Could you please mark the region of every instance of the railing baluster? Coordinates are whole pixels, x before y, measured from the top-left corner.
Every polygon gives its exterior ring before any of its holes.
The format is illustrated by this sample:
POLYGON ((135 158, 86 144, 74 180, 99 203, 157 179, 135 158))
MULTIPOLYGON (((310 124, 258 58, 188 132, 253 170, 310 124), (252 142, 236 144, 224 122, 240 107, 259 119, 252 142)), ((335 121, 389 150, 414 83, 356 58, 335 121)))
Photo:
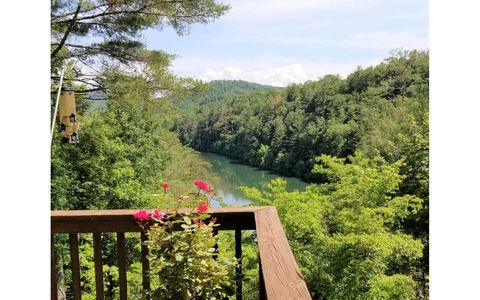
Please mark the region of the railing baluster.
POLYGON ((73 300, 81 300, 80 273, 79 255, 78 242, 78 234, 74 233, 69 234, 70 256, 71 260, 72 278, 72 284, 73 300))
POLYGON ((125 233, 123 232, 117 232, 117 253, 119 276, 119 281, 120 299, 123 300, 127 300, 127 288, 126 265, 126 261, 125 238, 125 233))
POLYGON ((148 292, 150 289, 150 284, 149 265, 149 261, 147 257, 148 253, 148 247, 143 243, 148 239, 146 234, 143 231, 141 234, 141 253, 142 273, 142 283, 144 292, 148 292))
POLYGON ((258 258, 259 260, 259 299, 262 300, 266 299, 266 295, 265 284, 262 272, 262 266, 260 256, 260 254, 258 258))
POLYGON ((242 254, 242 246, 241 237, 242 231, 240 230, 235 230, 235 257, 237 258, 236 277, 236 298, 237 300, 241 300, 242 298, 242 264, 241 260, 242 254))
POLYGON ((52 233, 51 238, 51 299, 53 300, 57 300, 58 295, 57 284, 57 274, 58 274, 57 270, 56 255, 54 245, 54 236, 52 233))
POLYGON ((104 300, 103 274, 102 251, 102 246, 101 233, 93 233, 94 260, 95 272, 95 277, 96 299, 99 300, 104 300))
MULTIPOLYGON (((223 208, 213 209, 212 216, 221 220, 219 227, 214 230, 213 234, 217 235, 217 230, 235 230, 236 252, 236 257, 241 259, 241 230, 256 230, 257 234, 259 255, 259 285, 260 289, 259 298, 264 300, 267 296, 271 299, 311 299, 306 285, 294 258, 277 214, 274 207, 243 207, 241 208, 223 208)), ((62 233, 69 234, 70 254, 71 259, 73 300, 81 299, 80 273, 80 264, 78 252, 78 233, 100 233, 117 232, 117 255, 119 272, 120 292, 120 299, 128 299, 127 280, 127 269, 125 239, 125 232, 141 232, 142 230, 132 217, 136 210, 51 211, 51 228, 52 234, 62 233)), ((58 293, 63 291, 57 287, 62 286, 63 275, 57 274, 62 270, 55 266, 55 256, 60 253, 52 253, 51 278, 52 299, 62 297, 54 295, 56 282, 58 293), (53 280, 58 276, 57 281, 53 280)), ((147 258, 148 248, 142 246, 142 273, 143 281, 142 286, 145 291, 150 287, 152 278, 149 277, 149 267, 147 258)), ((243 267, 240 263, 236 271, 236 286, 237 300, 242 298, 242 287, 243 267)), ((101 240, 98 235, 94 240, 94 260, 101 262, 100 256, 101 240)), ((99 272, 96 268, 96 287, 99 291, 99 272)), ((142 242, 146 240, 146 235, 141 235, 142 242)), ((181 211, 189 212, 189 208, 181 211)), ((98 300, 103 296, 99 295, 98 300)))
MULTIPOLYGON (((215 243, 214 247, 215 251, 213 257, 214 260, 218 260, 218 243, 215 243)), ((212 228, 212 234, 213 236, 217 236, 218 234, 218 230, 216 228, 212 228)))

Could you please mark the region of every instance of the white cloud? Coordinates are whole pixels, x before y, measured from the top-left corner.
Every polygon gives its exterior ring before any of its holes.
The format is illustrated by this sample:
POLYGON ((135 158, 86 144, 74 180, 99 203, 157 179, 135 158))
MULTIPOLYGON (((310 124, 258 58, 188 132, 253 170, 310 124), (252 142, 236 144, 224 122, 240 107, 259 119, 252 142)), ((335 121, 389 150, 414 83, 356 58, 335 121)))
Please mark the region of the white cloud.
POLYGON ((223 68, 217 69, 208 68, 205 72, 205 74, 200 76, 201 79, 208 81, 220 79, 229 79, 231 80, 238 79, 270 85, 277 86, 285 86, 291 83, 303 82, 309 79, 309 78, 304 69, 303 65, 299 64, 291 64, 283 66, 267 69, 248 70, 232 66, 228 66, 223 68))
POLYGON ((208 68, 205 73, 205 75, 201 75, 202 79, 207 81, 219 79, 241 79, 242 75, 246 74, 245 73, 245 70, 236 67, 230 66, 228 66, 221 69, 216 69, 208 68))
POLYGON ((274 85, 286 85, 290 83, 316 79, 327 74, 338 74, 344 78, 359 65, 367 67, 379 63, 388 56, 391 49, 402 48, 407 50, 428 48, 428 29, 425 22, 419 22, 427 18, 426 0, 393 0, 389 1, 367 0, 222 0, 232 5, 232 10, 212 25, 215 31, 207 31, 197 39, 192 37, 181 41, 163 42, 163 44, 178 45, 170 50, 181 55, 173 61, 172 71, 180 76, 188 76, 206 80, 219 79, 240 79, 274 85))
POLYGON ((231 59, 215 59, 203 57, 179 57, 173 61, 172 71, 179 76, 188 76, 207 81, 222 79, 234 80, 236 79, 276 86, 286 86, 291 83, 300 83, 310 80, 317 80, 327 74, 338 74, 343 78, 355 70, 358 65, 366 67, 380 63, 387 55, 381 55, 377 58, 347 60, 311 59, 298 59, 278 57, 263 57, 231 59))

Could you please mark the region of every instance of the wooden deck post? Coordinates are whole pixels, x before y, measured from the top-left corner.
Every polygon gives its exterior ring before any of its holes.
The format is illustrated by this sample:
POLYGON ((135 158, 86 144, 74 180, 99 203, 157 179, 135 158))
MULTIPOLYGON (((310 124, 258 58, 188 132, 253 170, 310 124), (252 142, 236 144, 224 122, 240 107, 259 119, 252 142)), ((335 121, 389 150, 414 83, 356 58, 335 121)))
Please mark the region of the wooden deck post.
POLYGON ((58 296, 58 291, 57 284, 58 280, 57 275, 58 274, 56 256, 54 244, 54 236, 52 233, 51 238, 51 300, 57 300, 58 296))
POLYGON ((242 282, 243 278, 242 273, 242 246, 241 237, 242 231, 240 230, 235 230, 235 256, 237 260, 236 273, 236 299, 238 300, 242 300, 242 282))
POLYGON ((79 252, 78 245, 78 233, 69 233, 70 255, 71 260, 72 278, 72 284, 73 300, 81 300, 81 296, 80 275, 79 252))
POLYGON ((125 233, 123 232, 117 232, 117 257, 118 263, 119 281, 120 299, 123 300, 127 300, 127 285, 126 264, 126 260, 125 237, 125 233))
POLYGON ((148 240, 147 236, 143 231, 141 234, 141 253, 142 273, 142 284, 144 292, 146 292, 150 291, 150 282, 149 265, 149 261, 147 257, 148 253, 148 248, 144 243, 148 240))
POLYGON ((95 273, 95 277, 96 299, 99 300, 103 300, 104 298, 103 272, 102 255, 102 248, 101 233, 93 233, 94 260, 95 273))

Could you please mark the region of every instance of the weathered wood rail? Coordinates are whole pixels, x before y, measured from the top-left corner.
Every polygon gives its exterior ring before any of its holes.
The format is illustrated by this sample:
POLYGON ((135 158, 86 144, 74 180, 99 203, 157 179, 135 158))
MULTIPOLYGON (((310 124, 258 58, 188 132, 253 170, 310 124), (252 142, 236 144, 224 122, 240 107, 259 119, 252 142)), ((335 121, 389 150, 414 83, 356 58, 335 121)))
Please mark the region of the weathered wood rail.
MULTIPOLYGON (((242 256, 241 242, 241 230, 256 230, 259 250, 260 299, 278 300, 311 299, 304 280, 292 253, 275 208, 267 206, 267 207, 222 208, 212 209, 208 211, 211 216, 216 218, 220 225, 216 230, 235 230, 235 254, 238 259, 242 256)), ((78 210, 76 211, 51 211, 51 224, 52 240, 55 234, 65 233, 69 235, 69 240, 72 274, 72 281, 71 285, 74 299, 81 299, 80 272, 78 238, 78 233, 93 233, 96 299, 104 299, 103 284, 101 233, 117 233, 117 251, 119 275, 119 288, 120 300, 128 299, 127 288, 125 242, 125 232, 139 232, 141 241, 147 239, 134 219, 133 214, 139 210, 78 210)), ((146 257, 148 250, 142 243, 141 252, 143 281, 142 286, 145 291, 150 289, 150 280, 148 275, 149 263, 146 257)), ((52 242, 51 299, 57 299, 57 272, 52 242)), ((236 271, 236 299, 242 299, 242 270, 240 264, 236 271)))

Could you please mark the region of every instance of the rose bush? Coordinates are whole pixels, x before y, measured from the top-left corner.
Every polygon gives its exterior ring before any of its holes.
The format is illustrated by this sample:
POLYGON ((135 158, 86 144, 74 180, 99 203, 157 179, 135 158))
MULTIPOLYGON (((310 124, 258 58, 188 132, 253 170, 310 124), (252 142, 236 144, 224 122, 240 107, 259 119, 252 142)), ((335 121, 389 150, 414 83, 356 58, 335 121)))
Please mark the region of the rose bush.
POLYGON ((176 198, 178 205, 170 211, 165 212, 158 210, 149 213, 145 210, 141 210, 133 215, 139 224, 146 233, 148 238, 145 242, 149 250, 148 258, 150 262, 150 276, 155 278, 155 285, 145 298, 162 299, 224 299, 234 294, 233 278, 232 274, 237 262, 235 258, 225 258, 219 259, 216 247, 218 240, 215 234, 216 220, 207 213, 209 204, 215 193, 207 183, 201 180, 197 180, 193 183, 199 189, 189 196, 168 196, 176 198), (194 207, 187 212, 178 210, 181 206, 194 207))

